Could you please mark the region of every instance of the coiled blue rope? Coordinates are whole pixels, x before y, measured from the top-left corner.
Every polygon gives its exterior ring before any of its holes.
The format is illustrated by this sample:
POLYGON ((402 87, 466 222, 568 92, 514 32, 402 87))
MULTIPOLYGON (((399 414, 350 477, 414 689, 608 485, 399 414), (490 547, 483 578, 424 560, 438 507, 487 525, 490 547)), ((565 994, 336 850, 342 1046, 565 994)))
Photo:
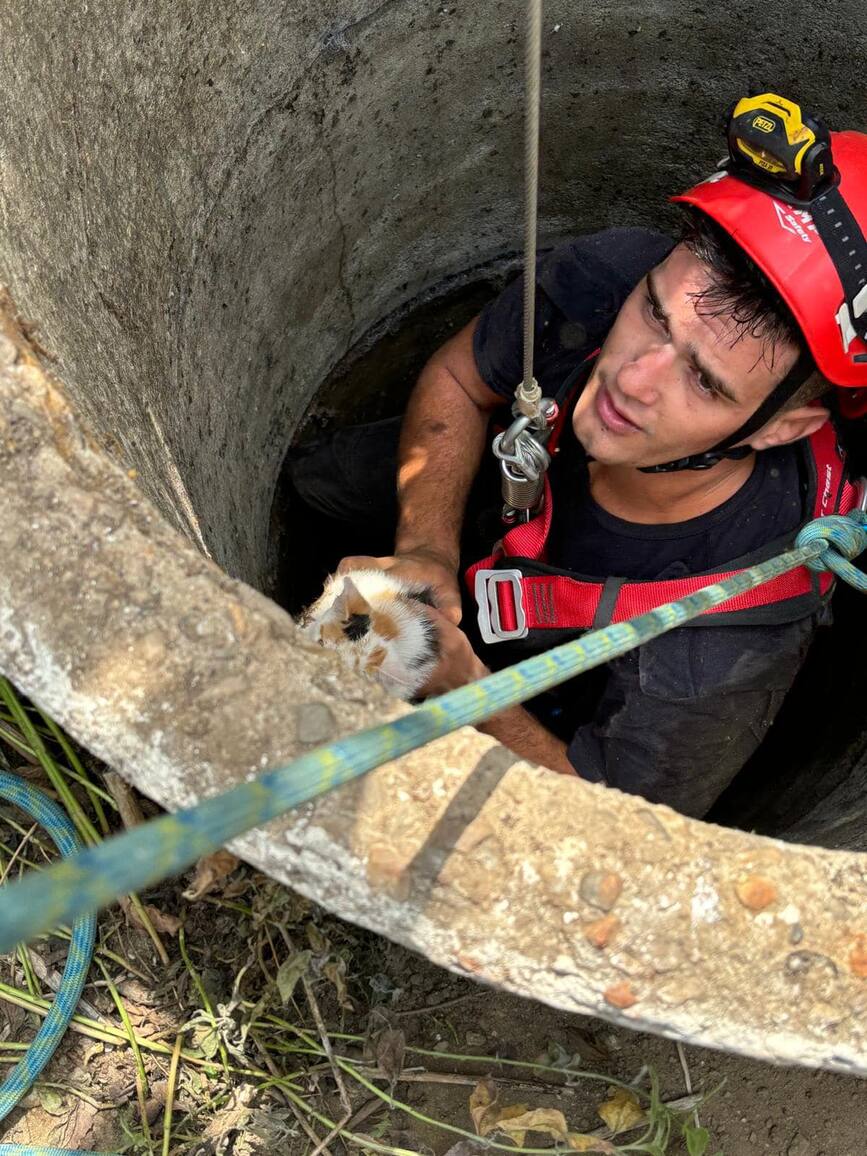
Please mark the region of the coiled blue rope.
POLYGON ((123 1156, 119 1153, 96 1153, 92 1150, 75 1150, 52 1147, 28 1145, 6 1144, 0 1144, 0 1156, 123 1156))
MULTIPOLYGON (((47 871, 8 886, 0 898, 0 952, 72 918, 89 925, 90 944, 87 957, 74 969, 82 973, 73 997, 72 983, 49 1032, 47 1018, 40 1033, 53 1041, 42 1062, 30 1063, 30 1052, 15 1071, 39 1073, 65 1030, 81 991, 94 934, 93 910, 183 869, 240 834, 408 752, 465 725, 478 723, 596 666, 609 661, 739 595, 804 564, 814 571, 830 570, 858 590, 867 593, 867 578, 849 561, 867 549, 867 514, 856 511, 811 521, 798 535, 794 549, 628 621, 598 630, 428 702, 402 718, 339 740, 191 808, 150 822, 92 848, 64 853, 67 857, 47 871)), ((0 1156, 76 1156, 67 1150, 0 1145, 0 1156)), ((39 808, 50 801, 12 778, 20 790, 39 797, 39 808)), ((55 822, 58 815, 67 831, 70 825, 58 808, 50 804, 55 822)), ((59 994, 52 1011, 62 1002, 59 994)))
MULTIPOLYGON (((53 1003, 28 1050, 0 1087, 0 1122, 4 1119, 30 1088, 48 1063, 64 1035, 80 998, 92 957, 96 927, 96 917, 93 912, 78 918, 73 926, 70 945, 60 987, 53 1003)), ((4 771, 0 771, 0 797, 18 806, 45 830, 63 856, 73 855, 81 846, 75 828, 65 812, 42 792, 24 781, 4 771)), ((43 1148, 21 1148, 14 1145, 0 1145, 0 1156, 15 1152, 52 1153, 60 1150, 43 1148)))

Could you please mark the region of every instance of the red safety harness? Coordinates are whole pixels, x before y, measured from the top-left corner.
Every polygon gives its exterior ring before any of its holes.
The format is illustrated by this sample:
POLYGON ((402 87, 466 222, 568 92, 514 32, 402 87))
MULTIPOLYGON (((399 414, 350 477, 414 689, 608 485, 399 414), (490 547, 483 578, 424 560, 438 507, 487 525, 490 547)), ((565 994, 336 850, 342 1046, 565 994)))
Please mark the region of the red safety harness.
MULTIPOLYGON (((792 546, 791 537, 779 540, 734 561, 724 569, 670 580, 639 582, 616 577, 601 582, 546 564, 546 549, 553 513, 550 483, 546 475, 542 511, 531 520, 509 530, 490 556, 467 568, 465 579, 479 607, 479 628, 486 643, 526 638, 529 644, 555 645, 554 632, 580 632, 622 621, 689 594, 710 583, 723 580, 792 546)), ((689 625, 763 625, 795 621, 813 613, 828 599, 834 584, 833 575, 800 567, 730 600, 696 619, 689 625)), ((803 446, 805 464, 808 472, 811 518, 850 511, 858 505, 859 491, 845 478, 845 464, 832 424, 827 421, 803 446)), ((548 444, 552 450, 573 407, 563 406, 548 444)))

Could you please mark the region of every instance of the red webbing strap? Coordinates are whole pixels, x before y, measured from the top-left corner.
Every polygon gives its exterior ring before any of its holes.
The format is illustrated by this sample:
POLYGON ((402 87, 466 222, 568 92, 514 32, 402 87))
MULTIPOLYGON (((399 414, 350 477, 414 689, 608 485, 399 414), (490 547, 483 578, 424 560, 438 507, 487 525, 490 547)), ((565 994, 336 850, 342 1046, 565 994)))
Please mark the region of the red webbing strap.
POLYGON ((838 448, 836 430, 829 419, 809 438, 809 447, 813 457, 816 476, 816 491, 812 516, 816 518, 837 513, 848 513, 856 505, 855 488, 845 479, 845 462, 838 448))
MULTIPOLYGON (((524 576, 520 581, 522 605, 528 629, 588 629, 592 627, 604 588, 604 583, 585 582, 562 575, 524 576)), ((654 582, 626 582, 621 587, 609 621, 618 623, 688 595, 714 582, 722 581, 742 571, 733 571, 654 582)), ((766 606, 811 594, 813 590, 813 574, 803 566, 735 597, 718 608, 712 608, 704 613, 720 615, 766 606)), ((507 630, 515 629, 516 621, 513 585, 501 582, 496 588, 502 626, 507 630)), ((819 578, 820 592, 826 593, 834 581, 832 574, 824 573, 819 578)))
POLYGON ((861 496, 857 486, 846 480, 843 485, 840 498, 839 507, 837 512, 841 514, 847 514, 857 508, 861 496))
MULTIPOLYGON (((492 554, 467 568, 465 572, 465 580, 469 591, 473 594, 475 576, 478 570, 493 568, 497 560, 503 556, 515 556, 538 559, 544 555, 544 549, 551 523, 552 511, 550 484, 546 475, 544 482, 544 495, 542 512, 530 521, 516 526, 507 532, 492 554)), ((506 612, 510 618, 514 619, 513 609, 506 612)))
MULTIPOLYGON (((741 572, 737 570, 702 577, 698 576, 660 582, 623 584, 610 621, 616 623, 645 612, 665 603, 685 596, 713 582, 720 582, 741 572)), ((813 572, 802 566, 731 599, 720 606, 704 612, 722 616, 751 608, 767 606, 813 593, 813 572)), ((820 588, 824 592, 833 583, 833 575, 825 573, 820 576, 820 588)))

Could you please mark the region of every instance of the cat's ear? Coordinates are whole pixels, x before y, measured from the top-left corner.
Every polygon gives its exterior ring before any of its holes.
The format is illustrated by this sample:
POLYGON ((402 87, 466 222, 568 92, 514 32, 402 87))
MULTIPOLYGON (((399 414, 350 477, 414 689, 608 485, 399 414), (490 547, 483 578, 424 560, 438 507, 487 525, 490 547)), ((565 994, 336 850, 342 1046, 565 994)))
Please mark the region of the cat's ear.
POLYGON ((334 607, 341 618, 349 618, 354 615, 369 614, 371 606, 361 593, 350 575, 345 575, 341 592, 335 600, 334 607))

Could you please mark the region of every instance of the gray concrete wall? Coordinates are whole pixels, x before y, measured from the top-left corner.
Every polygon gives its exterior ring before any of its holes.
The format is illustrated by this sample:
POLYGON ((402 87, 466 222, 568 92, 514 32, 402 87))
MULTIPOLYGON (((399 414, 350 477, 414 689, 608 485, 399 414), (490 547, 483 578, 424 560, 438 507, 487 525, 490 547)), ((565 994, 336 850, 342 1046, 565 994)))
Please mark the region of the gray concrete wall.
MULTIPOLYGON (((270 501, 281 458, 298 417, 329 370, 373 323, 441 278, 520 245, 523 6, 514 1, 296 0, 291 3, 38 2, 0 6, 0 149, 0 274, 41 329, 78 404, 110 449, 138 472, 143 489, 190 534, 195 518, 214 557, 232 573, 257 583, 263 575, 270 501)), ((709 170, 721 150, 716 118, 750 84, 777 86, 818 107, 837 125, 867 123, 862 79, 864 16, 860 0, 840 0, 821 6, 685 3, 557 3, 546 4, 541 225, 545 237, 621 222, 665 222, 664 196, 709 170)))

